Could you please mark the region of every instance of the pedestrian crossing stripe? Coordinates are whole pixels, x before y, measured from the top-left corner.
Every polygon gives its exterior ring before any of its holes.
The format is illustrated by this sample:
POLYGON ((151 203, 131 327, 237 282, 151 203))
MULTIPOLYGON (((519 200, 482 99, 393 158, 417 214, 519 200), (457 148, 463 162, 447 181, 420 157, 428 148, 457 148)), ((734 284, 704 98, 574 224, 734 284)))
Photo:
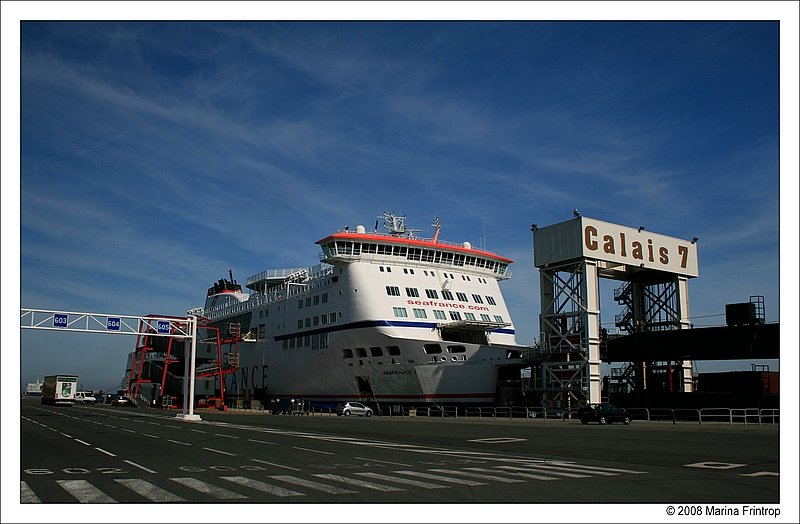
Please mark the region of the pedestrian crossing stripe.
MULTIPOLYGON (((407 469, 377 472, 353 472, 350 476, 320 473, 312 474, 313 480, 294 475, 279 474, 266 476, 263 480, 272 480, 275 484, 243 476, 227 476, 215 477, 210 482, 191 477, 169 477, 168 480, 184 488, 180 495, 143 479, 127 478, 114 478, 113 482, 152 502, 161 503, 186 502, 191 493, 221 501, 234 501, 252 498, 252 494, 244 490, 231 489, 229 484, 279 497, 297 497, 309 494, 297 490, 302 489, 335 495, 342 494, 353 494, 363 490, 386 492, 399 492, 411 487, 426 489, 438 489, 449 488, 454 485, 469 486, 483 486, 490 482, 515 483, 530 481, 543 481, 587 478, 593 476, 608 476, 624 474, 640 474, 646 472, 641 471, 583 465, 566 462, 551 462, 546 464, 538 463, 516 466, 503 465, 499 466, 453 468, 428 468, 424 472, 407 469), (282 486, 290 485, 294 490, 282 486)), ((54 481, 79 503, 114 503, 118 501, 87 480, 78 479, 54 481)), ((27 482, 20 481, 21 503, 42 503, 41 495, 37 495, 27 482)), ((131 500, 127 497, 119 500, 126 502, 131 500)))

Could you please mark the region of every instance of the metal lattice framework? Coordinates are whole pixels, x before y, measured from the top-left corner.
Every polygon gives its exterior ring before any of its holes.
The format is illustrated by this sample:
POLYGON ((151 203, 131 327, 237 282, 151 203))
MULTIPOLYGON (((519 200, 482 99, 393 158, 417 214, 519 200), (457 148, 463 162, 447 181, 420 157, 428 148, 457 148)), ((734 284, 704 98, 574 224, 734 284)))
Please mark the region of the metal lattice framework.
MULTIPOLYGON (((188 387, 184 394, 186 398, 194 399, 197 326, 197 316, 181 317, 150 315, 144 316, 33 309, 20 308, 20 329, 42 330, 85 333, 97 333, 121 335, 143 335, 176 338, 191 340, 190 364, 186 372, 187 378, 184 382, 188 387)), ((189 421, 197 421, 201 418, 193 413, 193 401, 185 402, 183 413, 175 418, 189 421)))

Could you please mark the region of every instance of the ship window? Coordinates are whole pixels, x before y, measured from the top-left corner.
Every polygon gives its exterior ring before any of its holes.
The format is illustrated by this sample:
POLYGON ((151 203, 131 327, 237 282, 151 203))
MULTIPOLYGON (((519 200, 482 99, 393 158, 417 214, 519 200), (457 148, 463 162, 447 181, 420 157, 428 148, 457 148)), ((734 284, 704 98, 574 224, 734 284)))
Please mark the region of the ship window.
POLYGON ((313 318, 312 325, 315 326, 319 325, 319 316, 314 316, 313 318))
POLYGON ((379 268, 380 272, 384 272, 385 270, 383 266, 379 266, 379 268))
POLYGON ((408 251, 408 259, 411 260, 420 260, 421 258, 421 249, 419 248, 409 248, 408 251))
POLYGON ((475 321, 476 319, 475 315, 474 314, 469 312, 465 312, 465 316, 466 320, 475 321))
POLYGON ((298 309, 302 309, 303 307, 303 300, 299 300, 298 303, 298 309))
POLYGON ((492 305, 496 305, 496 303, 495 299, 491 296, 486 296, 487 302, 488 304, 492 305))
POLYGON ((416 318, 420 318, 424 319, 427 318, 426 310, 422 309, 415 308, 413 309, 414 317, 416 318))
POLYGON ((265 324, 260 324, 259 327, 259 338, 262 338, 262 340, 265 336, 265 324))
POLYGON ((456 294, 459 301, 466 302, 468 302, 468 299, 465 293, 459 292, 456 293, 456 294))
POLYGON ((497 315, 494 316, 494 317, 497 322, 502 323, 504 322, 503 318, 501 316, 497 315))
POLYGON ((406 318, 408 317, 406 308, 402 307, 394 307, 393 309, 394 315, 395 317, 402 318, 406 318))
POLYGON ((359 358, 366 358, 367 355, 366 352, 365 348, 356 348, 356 353, 359 358))
POLYGON ((437 319, 442 320, 446 320, 446 315, 444 311, 442 310, 433 310, 434 316, 437 319))
POLYGON ((423 347, 426 354, 440 354, 442 351, 441 346, 438 344, 425 344, 423 347))
POLYGON ((304 328, 303 327, 303 319, 298 319, 298 329, 304 328))
POLYGON ((442 290, 442 295, 445 300, 453 300, 453 293, 448 290, 442 290))
POLYGON ((450 318, 455 321, 459 321, 462 320, 461 317, 460 312, 454 311, 450 311, 449 314, 450 314, 450 318))
POLYGON ((343 355, 343 359, 352 358, 353 358, 353 353, 352 349, 348 348, 346 348, 342 350, 343 355))
POLYGON ((437 299, 439 298, 437 290, 433 289, 426 289, 426 294, 428 298, 433 299, 437 299))
POLYGON ((481 314, 481 319, 484 321, 489 322, 490 320, 490 319, 489 315, 485 314, 481 314))
POLYGON ((410 297, 419 297, 419 294, 418 289, 414 288, 406 287, 405 290, 407 296, 410 297))
POLYGON ((323 333, 319 334, 319 344, 320 348, 328 348, 328 333, 323 333))
POLYGON ((372 357, 379 357, 383 356, 383 352, 381 347, 370 347, 370 353, 372 357))
POLYGON ((481 296, 476 294, 472 294, 472 296, 475 302, 479 304, 483 304, 483 300, 481 296))
POLYGON ((334 312, 335 313, 330 313, 329 316, 330 323, 335 323, 336 321, 336 313, 334 312))
POLYGON ((307 297, 305 300, 305 305, 306 307, 310 307, 311 305, 311 297, 307 297))
POLYGON ((400 348, 397 346, 387 346, 387 351, 390 356, 395 356, 400 355, 400 348))
POLYGON ((386 269, 387 272, 391 272, 391 270, 392 272, 391 267, 387 266, 386 269))
POLYGON ((323 293, 321 296, 321 301, 323 304, 328 302, 328 295, 327 293, 323 293))
POLYGON ((328 315, 323 315, 319 318, 321 319, 321 323, 322 325, 326 325, 328 322, 328 315))
POLYGON ((447 348, 449 353, 464 353, 467 351, 466 350, 465 346, 457 345, 453 345, 455 346, 448 346, 447 348))
POLYGON ((320 301, 320 299, 319 295, 315 295, 313 298, 313 305, 319 305, 320 301))
POLYGON ((310 327, 311 325, 311 317, 307 317, 306 319, 305 317, 305 327, 310 327))
POLYGON ((386 289, 387 295, 392 296, 400 296, 400 294, 399 287, 395 286, 386 286, 386 289))

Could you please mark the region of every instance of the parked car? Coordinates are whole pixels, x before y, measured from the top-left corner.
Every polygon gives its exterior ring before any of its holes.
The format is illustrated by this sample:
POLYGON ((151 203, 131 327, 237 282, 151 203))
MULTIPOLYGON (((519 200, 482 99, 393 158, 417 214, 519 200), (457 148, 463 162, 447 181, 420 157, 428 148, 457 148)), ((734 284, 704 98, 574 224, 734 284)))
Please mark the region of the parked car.
POLYGON ((370 417, 373 413, 372 409, 359 402, 346 402, 344 403, 340 403, 336 408, 336 412, 337 416, 348 416, 353 415, 370 417))
POLYGON ((113 400, 112 399, 111 405, 114 406, 132 407, 136 407, 136 404, 132 400, 127 397, 120 396, 113 400))
POLYGON ((91 391, 76 391, 75 402, 78 403, 93 404, 97 403, 97 399, 91 391))
POLYGON ((578 417, 583 425, 592 422, 597 422, 600 424, 609 424, 615 422, 621 422, 626 425, 630 424, 631 418, 624 408, 620 408, 614 405, 606 403, 589 405, 578 410, 578 417))

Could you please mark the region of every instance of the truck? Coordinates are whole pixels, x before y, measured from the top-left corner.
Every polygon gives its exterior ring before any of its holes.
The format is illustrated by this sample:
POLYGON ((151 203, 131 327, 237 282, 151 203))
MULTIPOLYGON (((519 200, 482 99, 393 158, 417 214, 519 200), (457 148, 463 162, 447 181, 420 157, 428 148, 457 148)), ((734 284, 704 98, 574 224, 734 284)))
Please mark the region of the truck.
POLYGON ((78 377, 75 375, 50 375, 44 377, 44 381, 42 387, 42 392, 41 403, 52 405, 65 405, 70 406, 74 404, 78 385, 78 377))

